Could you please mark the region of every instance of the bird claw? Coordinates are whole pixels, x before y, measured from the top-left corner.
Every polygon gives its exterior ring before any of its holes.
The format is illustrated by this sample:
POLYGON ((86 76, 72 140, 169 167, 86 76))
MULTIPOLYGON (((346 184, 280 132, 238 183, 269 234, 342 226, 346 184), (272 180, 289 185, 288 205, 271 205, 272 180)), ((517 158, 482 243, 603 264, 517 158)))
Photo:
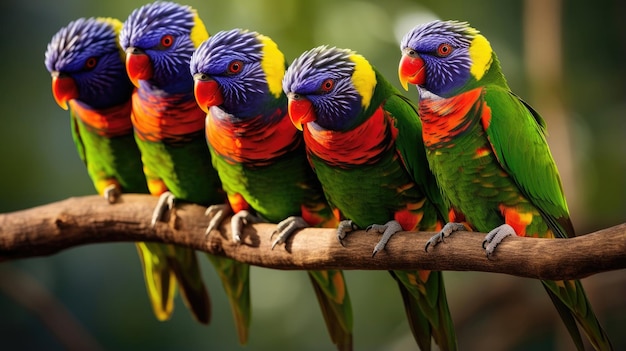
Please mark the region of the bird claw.
POLYGON ((231 218, 231 222, 232 238, 235 243, 241 243, 241 237, 243 226, 248 224, 264 222, 260 217, 254 215, 246 210, 242 210, 234 214, 231 218))
POLYGON ((270 240, 274 235, 278 235, 277 239, 273 241, 271 248, 273 250, 276 245, 284 243, 296 230, 308 227, 308 223, 301 217, 297 216, 290 216, 277 224, 277 229, 271 234, 270 240))
POLYGON ((379 251, 383 250, 390 239, 392 235, 403 230, 398 221, 392 220, 383 225, 377 224, 373 224, 367 227, 366 231, 374 230, 378 233, 382 233, 384 235, 381 239, 376 245, 373 251, 372 256, 373 258, 379 251))
POLYGON ((110 184, 106 187, 105 188, 103 192, 103 197, 107 200, 109 204, 113 204, 117 202, 121 196, 122 192, 118 184, 112 183, 114 184, 110 184))
POLYGON ((386 225, 372 224, 365 229, 366 232, 368 232, 372 230, 376 231, 378 233, 384 233, 384 232, 387 227, 386 225))
POLYGON ((424 249, 427 253, 430 246, 434 247, 440 243, 444 242, 445 237, 451 236, 454 232, 466 230, 465 226, 462 223, 450 222, 445 224, 441 231, 431 237, 427 242, 424 249))
POLYGON ((229 204, 216 204, 208 207, 205 212, 205 216, 211 216, 211 219, 204 234, 207 235, 213 230, 216 229, 220 226, 223 221, 225 217, 232 213, 232 210, 229 204))
POLYGON ((348 233, 353 231, 358 230, 358 226, 351 220, 342 220, 338 225, 336 233, 337 233, 337 238, 340 244, 344 247, 345 247, 345 245, 343 241, 344 240, 348 233))
POLYGON ((174 207, 175 196, 171 192, 167 191, 160 195, 159 199, 153 213, 151 221, 151 227, 155 227, 157 222, 161 220, 166 210, 170 210, 171 211, 174 207))
POLYGON ((501 243, 504 238, 517 235, 513 227, 508 224, 504 224, 497 227, 490 231, 485 237, 482 243, 483 250, 484 248, 488 259, 493 255, 497 246, 501 243))

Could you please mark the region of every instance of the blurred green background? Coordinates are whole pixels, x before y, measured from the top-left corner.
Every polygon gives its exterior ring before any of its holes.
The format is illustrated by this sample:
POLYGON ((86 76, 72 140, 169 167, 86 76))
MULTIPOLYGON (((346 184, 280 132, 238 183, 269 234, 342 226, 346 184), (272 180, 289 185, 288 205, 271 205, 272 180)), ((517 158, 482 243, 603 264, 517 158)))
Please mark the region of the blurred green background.
MULTIPOLYGON (((323 44, 352 48, 365 56, 398 87, 399 39, 410 27, 436 18, 466 20, 485 34, 498 54, 511 88, 541 112, 548 122, 549 142, 562 175, 574 225, 581 234, 624 222, 626 218, 626 48, 625 2, 617 1, 486 1, 306 1, 274 0, 190 1, 183 2, 196 8, 211 33, 236 27, 248 28, 272 37, 290 60, 311 47, 323 44)), ((179 300, 172 320, 161 324, 153 317, 146 295, 135 247, 129 242, 78 247, 53 256, 0 263, 0 350, 60 350, 84 340, 97 349, 116 350, 235 350, 239 347, 228 303, 213 269, 203 260, 203 272, 210 289, 214 310, 211 326, 197 325, 179 300), (46 323, 59 327, 61 334, 54 334, 46 323)), ((0 129, 0 149, 4 155, 0 177, 0 212, 10 212, 76 196, 95 193, 71 140, 68 114, 56 105, 50 91, 50 78, 43 64, 46 45, 56 31, 78 17, 111 16, 124 20, 132 10, 147 1, 5 0, 0 5, 0 24, 5 42, 0 58, 3 86, 0 105, 4 112, 0 129)), ((497 274, 450 272, 446 274, 448 296, 462 349, 567 350, 574 348, 539 282, 497 274)), ((305 272, 252 269, 253 319, 248 350, 282 349, 319 350, 332 348, 305 272)), ((350 271, 346 274, 353 303, 355 346, 357 350, 415 350, 396 285, 385 271, 350 271)), ((618 350, 626 348, 626 278, 623 270, 595 275, 584 280, 588 295, 618 350)), ((415 99, 415 88, 406 93, 415 99)))

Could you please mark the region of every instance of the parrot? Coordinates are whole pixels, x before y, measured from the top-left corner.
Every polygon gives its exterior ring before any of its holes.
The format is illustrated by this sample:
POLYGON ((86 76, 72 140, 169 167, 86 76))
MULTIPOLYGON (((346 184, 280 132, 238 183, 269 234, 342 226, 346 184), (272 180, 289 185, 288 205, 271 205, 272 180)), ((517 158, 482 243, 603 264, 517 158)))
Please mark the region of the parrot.
MULTIPOLYGON (((193 80, 189 70, 189 63, 192 53, 200 43, 210 37, 195 8, 172 2, 156 1, 135 9, 126 20, 120 33, 120 44, 126 53, 126 72, 136 88, 132 96, 132 110, 131 117, 150 193, 160 198, 152 218, 153 226, 161 219, 167 208, 175 215, 175 200, 206 206, 225 202, 225 196, 218 175, 212 165, 204 134, 205 113, 196 103, 193 92, 193 80)), ((246 343, 250 311, 249 266, 228 258, 206 254, 209 260, 217 271, 230 302, 238 332, 239 341, 246 343)), ((186 264, 175 271, 187 303, 192 306, 198 320, 208 323, 210 316, 210 299, 203 281, 195 252, 190 249, 175 247, 175 256, 186 264)))
MULTIPOLYGON (((400 231, 435 231, 441 229, 447 211, 434 178, 428 167, 424 148, 421 142, 421 127, 416 107, 384 78, 380 72, 361 55, 351 50, 323 45, 306 51, 293 61, 286 71, 282 87, 288 98, 288 112, 293 124, 302 131, 309 160, 323 188, 327 200, 341 218, 336 234, 341 242, 350 231, 361 228, 384 234, 374 250, 374 254, 382 249, 390 236, 400 231)), ((422 270, 389 271, 398 284, 411 330, 420 349, 429 351, 433 338, 441 350, 457 350, 457 343, 453 323, 448 306, 442 272, 422 270)))
MULTIPOLYGON (((409 83, 416 85, 419 92, 419 116, 422 122, 422 138, 426 149, 429 166, 435 175, 445 201, 450 204, 449 223, 425 245, 427 250, 455 231, 467 229, 488 233, 482 245, 490 258, 498 243, 508 236, 536 237, 552 239, 575 236, 559 174, 546 141, 546 124, 538 112, 511 91, 502 72, 499 60, 486 37, 466 22, 438 20, 416 26, 405 34, 401 41, 401 57, 398 69, 399 79, 406 91, 409 83)), ((541 281, 579 350, 585 349, 576 321, 580 325, 595 349, 602 350, 612 349, 610 341, 594 313, 579 280, 549 281, 541 281)))
MULTIPOLYGON (((337 221, 332 210, 326 201, 320 183, 307 161, 302 136, 287 116, 287 99, 282 89, 282 81, 287 64, 284 55, 272 39, 257 32, 237 28, 219 32, 200 45, 191 58, 191 72, 194 78, 194 93, 199 106, 207 113, 205 131, 214 166, 217 170, 228 197, 229 206, 214 208, 220 214, 212 218, 219 218, 233 210, 239 217, 232 226, 235 241, 239 241, 241 222, 267 222, 278 223, 277 237, 272 246, 284 242, 295 230, 310 226, 336 228, 337 221)), ((352 309, 343 273, 338 270, 307 271, 321 308, 332 340, 339 350, 352 350, 352 309)))
MULTIPOLYGON (((134 138, 131 120, 131 97, 134 87, 127 76, 124 60, 124 52, 118 43, 118 37, 123 23, 116 18, 92 17, 74 20, 57 32, 47 47, 45 55, 45 64, 52 77, 52 93, 58 105, 65 110, 70 109, 72 136, 80 157, 86 166, 97 192, 110 203, 116 203, 123 192, 136 193, 148 193, 146 179, 142 168, 141 155, 134 138)), ((168 257, 169 246, 157 243, 139 242, 135 244, 142 264, 147 291, 156 318, 161 321, 169 319, 173 311, 174 284, 172 263, 168 262, 174 257, 168 257)))

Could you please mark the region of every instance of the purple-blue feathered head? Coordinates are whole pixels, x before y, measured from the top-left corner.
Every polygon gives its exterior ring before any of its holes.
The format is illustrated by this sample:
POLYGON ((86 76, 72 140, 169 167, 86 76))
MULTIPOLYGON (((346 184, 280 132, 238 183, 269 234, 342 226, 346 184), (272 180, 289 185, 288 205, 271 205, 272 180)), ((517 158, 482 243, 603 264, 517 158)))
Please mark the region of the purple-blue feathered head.
POLYGON ((208 34, 202 22, 193 8, 171 2, 158 1, 143 6, 133 11, 124 23, 120 36, 120 44, 127 54, 127 60, 126 65, 129 76, 135 85, 139 86, 139 81, 143 80, 158 88, 173 92, 191 90, 192 80, 189 71, 189 61, 194 50, 200 43, 208 38, 208 34))
POLYGON ((122 25, 120 21, 110 18, 80 18, 63 27, 52 37, 45 54, 45 66, 52 76, 52 88, 55 99, 62 108, 67 109, 68 100, 76 99, 92 107, 101 108, 113 106, 129 99, 132 91, 132 86, 127 78, 123 60, 123 53, 118 44, 117 38, 122 25))
POLYGON ((401 48, 403 55, 399 68, 399 74, 402 85, 407 89, 407 82, 417 85, 437 95, 444 96, 449 96, 468 83, 472 79, 479 80, 488 68, 492 58, 491 48, 487 40, 466 22, 450 21, 437 21, 416 26, 405 35, 401 42, 401 48))
MULTIPOLYGON (((314 122, 326 130, 343 130, 356 125, 358 116, 362 111, 363 96, 352 80, 358 62, 371 68, 363 58, 350 50, 324 46, 320 46, 305 52, 293 61, 287 70, 283 82, 283 89, 289 100, 289 114, 296 127, 302 129, 302 123, 314 122)), ((367 94, 371 94, 377 82, 373 81, 362 82, 368 85, 367 94)))
POLYGON ((256 32, 239 29, 219 32, 201 44, 191 57, 190 70, 194 78, 196 101, 206 112, 210 106, 220 105, 226 112, 241 118, 253 117, 276 105, 276 100, 282 97, 282 102, 287 104, 281 89, 279 96, 275 96, 271 93, 269 79, 279 79, 278 84, 280 84, 286 66, 283 53, 276 54, 277 47, 272 40, 256 32), (271 71, 276 71, 279 77, 275 77, 264 69, 271 71))

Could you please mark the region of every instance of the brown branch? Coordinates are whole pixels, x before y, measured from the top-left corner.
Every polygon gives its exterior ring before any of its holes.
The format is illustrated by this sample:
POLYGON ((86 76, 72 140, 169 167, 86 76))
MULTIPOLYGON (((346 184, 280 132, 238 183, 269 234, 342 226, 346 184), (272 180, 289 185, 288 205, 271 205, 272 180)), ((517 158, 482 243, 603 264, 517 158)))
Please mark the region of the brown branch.
POLYGON ((119 203, 111 205, 98 196, 77 197, 25 210, 0 215, 0 261, 53 254, 76 245, 124 241, 157 241, 182 245, 213 254, 227 256, 239 261, 268 268, 287 270, 329 269, 364 270, 415 269, 493 272, 540 279, 568 279, 581 278, 601 272, 626 268, 626 223, 572 239, 551 240, 513 237, 505 239, 491 259, 487 259, 481 246, 484 233, 458 232, 427 253, 423 249, 426 241, 434 232, 402 232, 395 235, 384 250, 371 258, 371 251, 380 237, 360 230, 349 234, 343 248, 338 242, 333 229, 308 228, 297 233, 289 239, 285 245, 271 249, 271 235, 276 225, 271 224, 257 224, 244 228, 243 244, 231 243, 228 221, 224 221, 220 232, 214 231, 206 238, 204 232, 209 220, 204 214, 204 207, 179 203, 168 223, 159 223, 155 229, 150 228, 149 219, 157 200, 149 195, 125 194, 119 203))

